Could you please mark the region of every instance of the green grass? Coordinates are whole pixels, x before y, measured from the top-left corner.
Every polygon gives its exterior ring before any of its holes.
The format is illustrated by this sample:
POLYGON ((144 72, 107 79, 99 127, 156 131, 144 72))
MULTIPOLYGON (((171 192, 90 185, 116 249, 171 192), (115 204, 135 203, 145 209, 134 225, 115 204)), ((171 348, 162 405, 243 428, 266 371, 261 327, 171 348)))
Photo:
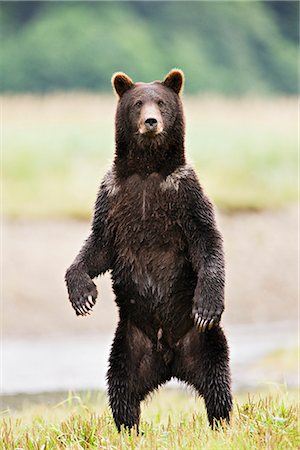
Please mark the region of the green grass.
POLYGON ((103 395, 95 402, 75 396, 53 407, 48 406, 28 407, 20 413, 11 413, 7 411, 2 414, 1 433, 2 448, 6 450, 21 448, 28 450, 69 449, 75 450, 84 449, 118 449, 177 450, 182 449, 229 450, 252 449, 259 450, 272 449, 277 450, 296 449, 300 444, 297 423, 298 412, 295 401, 295 395, 281 392, 264 396, 239 396, 235 401, 231 423, 216 431, 209 428, 203 403, 186 392, 164 390, 156 395, 143 409, 139 436, 134 430, 131 434, 125 431, 118 435, 103 395))
MULTIPOLYGON (((114 147, 114 116, 116 101, 112 96, 104 96, 78 93, 41 96, 22 95, 2 97, 3 125, 2 157, 3 163, 3 208, 5 216, 22 218, 65 217, 90 218, 100 180, 113 157, 114 147)), ((184 101, 186 113, 187 131, 186 147, 206 191, 219 207, 230 211, 281 207, 297 201, 297 100, 293 98, 235 99, 186 97, 184 101)))

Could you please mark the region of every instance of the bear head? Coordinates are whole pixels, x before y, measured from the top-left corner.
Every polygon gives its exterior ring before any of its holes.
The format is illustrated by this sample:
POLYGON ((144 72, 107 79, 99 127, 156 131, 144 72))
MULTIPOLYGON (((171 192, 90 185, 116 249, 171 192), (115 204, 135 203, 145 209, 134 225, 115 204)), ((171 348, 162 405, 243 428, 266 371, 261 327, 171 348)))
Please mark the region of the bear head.
POLYGON ((184 117, 180 94, 183 88, 184 78, 183 72, 178 69, 172 69, 162 81, 155 81, 150 83, 134 82, 124 73, 119 72, 113 75, 112 80, 113 87, 118 97, 118 103, 115 122, 116 134, 116 152, 115 165, 120 176, 126 177, 134 173, 146 176, 153 172, 159 172, 166 176, 179 166, 185 164, 184 149, 184 117))

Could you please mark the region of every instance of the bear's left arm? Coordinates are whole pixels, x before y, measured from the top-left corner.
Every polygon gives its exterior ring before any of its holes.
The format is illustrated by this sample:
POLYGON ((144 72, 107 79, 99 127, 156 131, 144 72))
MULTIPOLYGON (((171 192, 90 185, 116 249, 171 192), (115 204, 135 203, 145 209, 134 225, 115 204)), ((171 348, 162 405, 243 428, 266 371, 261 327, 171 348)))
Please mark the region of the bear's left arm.
POLYGON ((183 229, 188 242, 189 250, 189 254, 193 268, 197 274, 198 278, 194 294, 192 313, 196 324, 200 331, 210 328, 219 323, 224 307, 225 268, 223 246, 222 238, 216 224, 213 205, 205 195, 195 174, 191 171, 188 177, 181 181, 180 186, 181 202, 183 205, 183 213, 181 219, 183 229))

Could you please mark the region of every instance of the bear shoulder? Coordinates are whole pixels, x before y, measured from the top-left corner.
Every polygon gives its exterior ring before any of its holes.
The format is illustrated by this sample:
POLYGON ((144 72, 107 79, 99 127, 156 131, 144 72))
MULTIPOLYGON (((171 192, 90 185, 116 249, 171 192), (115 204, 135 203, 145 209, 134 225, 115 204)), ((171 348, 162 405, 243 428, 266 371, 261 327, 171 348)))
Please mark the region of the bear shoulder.
POLYGON ((202 193, 202 189, 196 173, 194 169, 190 163, 185 164, 177 168, 170 174, 166 178, 161 184, 162 191, 173 190, 179 191, 180 187, 188 187, 193 188, 197 190, 198 188, 202 193))
POLYGON ((114 166, 111 166, 107 171, 104 176, 101 183, 100 190, 104 190, 110 198, 119 192, 120 188, 117 178, 114 166))

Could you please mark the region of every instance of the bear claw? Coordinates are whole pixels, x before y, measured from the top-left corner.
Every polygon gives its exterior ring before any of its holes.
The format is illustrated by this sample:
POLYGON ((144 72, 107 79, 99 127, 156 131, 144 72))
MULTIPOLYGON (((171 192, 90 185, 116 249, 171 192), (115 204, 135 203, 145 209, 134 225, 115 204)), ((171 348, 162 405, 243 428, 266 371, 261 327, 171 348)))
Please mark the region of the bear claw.
POLYGON ((207 320, 203 319, 200 321, 200 324, 198 328, 200 332, 204 332, 207 324, 207 320))
POLYGON ((93 307, 95 303, 94 299, 93 299, 92 295, 89 295, 88 298, 87 302, 91 308, 92 307, 93 307))
POLYGON ((214 324, 214 319, 211 319, 211 320, 208 325, 208 329, 211 330, 214 324))
POLYGON ((84 316, 90 314, 90 313, 96 302, 97 294, 97 290, 96 286, 91 279, 88 274, 71 266, 66 273, 66 280, 69 296, 70 301, 73 308, 77 316, 84 316))
POLYGON ((193 312, 195 326, 196 326, 199 332, 205 332, 206 330, 210 330, 215 326, 219 324, 221 316, 223 309, 219 308, 210 312, 208 309, 205 309, 195 312, 195 309, 193 312))
POLYGON ((96 302, 92 295, 88 295, 88 297, 84 296, 79 298, 80 299, 72 302, 71 302, 77 316, 81 315, 82 316, 89 315, 92 309, 96 302))

